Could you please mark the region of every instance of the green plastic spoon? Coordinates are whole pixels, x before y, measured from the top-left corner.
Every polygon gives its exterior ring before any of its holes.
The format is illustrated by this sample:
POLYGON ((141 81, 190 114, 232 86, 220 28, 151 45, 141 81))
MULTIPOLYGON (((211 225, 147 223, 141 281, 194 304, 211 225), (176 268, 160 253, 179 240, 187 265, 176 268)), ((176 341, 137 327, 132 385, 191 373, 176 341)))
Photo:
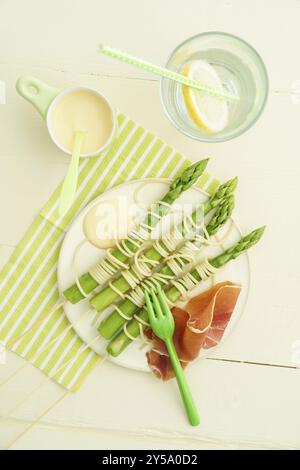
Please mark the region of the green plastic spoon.
POLYGON ((75 193, 76 193, 78 174, 78 167, 79 163, 80 153, 85 137, 86 133, 82 131, 76 131, 75 133, 73 150, 70 164, 65 178, 63 184, 60 198, 59 209, 59 214, 60 216, 64 215, 69 208, 72 202, 75 193))
POLYGON ((159 338, 163 340, 166 345, 171 363, 177 380, 178 385, 185 408, 190 424, 196 426, 200 424, 200 419, 197 408, 182 369, 173 341, 174 328, 175 328, 173 315, 170 311, 165 295, 162 290, 158 287, 158 299, 153 289, 151 290, 152 304, 147 291, 144 292, 145 296, 148 315, 152 330, 159 338))

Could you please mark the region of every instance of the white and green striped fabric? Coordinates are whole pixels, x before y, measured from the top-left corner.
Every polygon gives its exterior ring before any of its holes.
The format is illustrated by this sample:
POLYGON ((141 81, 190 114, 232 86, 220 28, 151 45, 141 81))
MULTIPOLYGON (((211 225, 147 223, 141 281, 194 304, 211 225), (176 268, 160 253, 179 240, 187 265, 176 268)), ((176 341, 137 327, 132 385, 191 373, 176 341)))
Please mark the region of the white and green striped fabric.
MULTIPOLYGON (((119 128, 117 137, 113 145, 106 154, 81 161, 76 197, 70 209, 65 215, 60 217, 58 213, 58 205, 61 186, 57 187, 52 196, 30 227, 0 274, 0 340, 11 350, 30 361, 58 383, 70 390, 75 391, 99 358, 90 348, 86 346, 71 327, 67 328, 69 324, 62 308, 53 311, 53 307, 59 302, 56 271, 60 247, 71 220, 92 200, 106 190, 125 181, 146 177, 176 177, 190 162, 172 148, 137 124, 120 113, 118 117, 119 128)), ((205 173, 196 184, 210 193, 217 187, 218 181, 205 173)))

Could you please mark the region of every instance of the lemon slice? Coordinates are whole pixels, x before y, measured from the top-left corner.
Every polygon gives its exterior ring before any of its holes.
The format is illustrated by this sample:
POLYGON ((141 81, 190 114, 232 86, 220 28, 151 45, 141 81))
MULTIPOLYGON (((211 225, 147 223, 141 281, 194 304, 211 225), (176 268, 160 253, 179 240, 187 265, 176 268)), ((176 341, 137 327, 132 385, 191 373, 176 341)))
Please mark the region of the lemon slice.
MULTIPOLYGON (((214 133, 222 131, 226 126, 228 122, 228 106, 226 101, 221 98, 205 92, 200 91, 184 85, 182 87, 184 102, 188 113, 193 122, 203 130, 210 133, 214 133)), ((193 60, 185 64, 181 70, 181 73, 189 78, 196 80, 217 90, 224 91, 222 85, 220 78, 213 67, 208 63, 202 60, 193 60)))

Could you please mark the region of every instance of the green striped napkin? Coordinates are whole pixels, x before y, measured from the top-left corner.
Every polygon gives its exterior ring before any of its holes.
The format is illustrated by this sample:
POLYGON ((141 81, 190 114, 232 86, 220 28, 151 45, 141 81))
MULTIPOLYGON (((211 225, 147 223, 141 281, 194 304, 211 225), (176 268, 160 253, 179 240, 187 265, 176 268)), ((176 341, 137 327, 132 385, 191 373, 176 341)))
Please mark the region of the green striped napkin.
MULTIPOLYGON (((190 162, 172 148, 137 124, 120 113, 118 117, 119 128, 117 137, 112 147, 104 154, 98 157, 81 160, 77 193, 73 204, 67 213, 61 218, 58 213, 58 204, 61 185, 57 187, 52 196, 28 230, 0 274, 0 338, 9 349, 31 362, 58 383, 70 390, 75 391, 99 358, 78 336, 70 325, 61 308, 53 312, 53 308, 59 301, 56 271, 60 248, 65 234, 72 219, 92 200, 106 190, 125 181, 146 177, 176 177, 190 162)), ((218 181, 205 173, 199 180, 198 186, 210 193, 217 187, 218 181)))

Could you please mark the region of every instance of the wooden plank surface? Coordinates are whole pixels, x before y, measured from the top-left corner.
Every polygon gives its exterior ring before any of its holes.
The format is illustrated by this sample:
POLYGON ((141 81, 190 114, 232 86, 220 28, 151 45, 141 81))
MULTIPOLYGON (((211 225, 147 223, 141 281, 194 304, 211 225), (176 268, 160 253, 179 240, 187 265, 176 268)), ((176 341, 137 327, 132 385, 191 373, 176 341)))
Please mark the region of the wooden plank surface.
MULTIPOLYGON (((277 0, 231 0, 144 1, 56 0, 49 2, 8 0, 1 2, 0 57, 0 78, 6 85, 6 104, 0 104, 0 212, 1 216, 0 249, 1 265, 5 262, 24 232, 66 171, 69 160, 52 145, 40 116, 15 93, 15 82, 18 76, 29 73, 58 87, 80 84, 98 88, 119 108, 194 160, 211 154, 210 170, 224 179, 237 173, 240 182, 237 194, 236 219, 244 231, 265 223, 269 225, 264 240, 251 255, 251 290, 246 310, 235 332, 212 356, 197 366, 197 377, 190 368, 188 375, 200 403, 203 425, 197 430, 186 427, 184 417, 173 411, 179 407, 175 384, 162 385, 150 376, 127 371, 108 364, 95 370, 78 393, 67 397, 16 443, 16 448, 73 447, 92 448, 150 446, 196 447, 300 447, 299 428, 299 379, 300 304, 298 292, 300 281, 298 245, 299 220, 297 204, 300 171, 298 133, 300 118, 300 99, 295 92, 300 75, 300 68, 294 56, 300 37, 298 24, 300 2, 277 0), (240 35, 258 49, 266 63, 270 77, 270 94, 266 110, 254 127, 237 139, 221 144, 204 144, 192 141, 176 131, 167 120, 161 109, 157 79, 129 66, 98 55, 97 44, 102 41, 163 65, 173 47, 188 36, 207 30, 221 30, 240 35), (118 395, 121 382, 124 396, 121 400, 118 395), (159 417, 150 410, 160 406, 159 417), (114 402, 119 399, 121 405, 116 409, 114 402)), ((0 366, 0 410, 3 417, 43 381, 36 398, 29 399, 7 419, 0 422, 0 446, 7 447, 7 429, 12 438, 63 392, 31 367, 26 367, 9 382, 1 387, 1 382, 22 365, 22 361, 9 353, 7 366, 0 366)))

